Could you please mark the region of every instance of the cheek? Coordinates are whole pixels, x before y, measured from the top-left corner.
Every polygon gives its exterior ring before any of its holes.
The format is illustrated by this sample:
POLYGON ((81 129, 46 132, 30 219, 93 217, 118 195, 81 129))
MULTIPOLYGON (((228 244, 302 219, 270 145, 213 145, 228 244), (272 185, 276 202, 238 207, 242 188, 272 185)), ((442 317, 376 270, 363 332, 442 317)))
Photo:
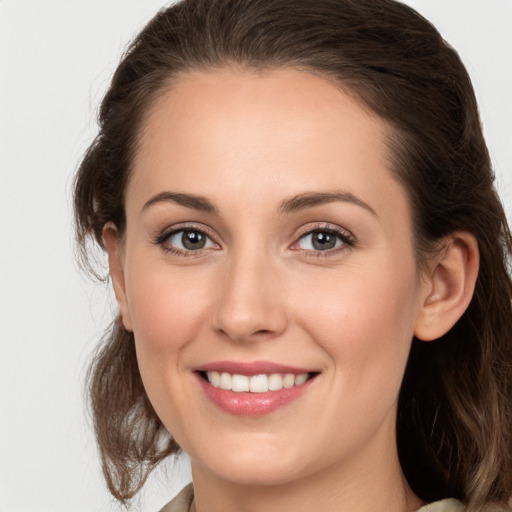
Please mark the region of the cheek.
POLYGON ((193 281, 187 278, 187 272, 171 271, 167 265, 132 265, 127 274, 126 287, 135 340, 138 364, 145 389, 153 406, 170 432, 177 438, 183 438, 182 432, 186 431, 186 417, 183 413, 188 407, 190 390, 186 380, 188 372, 187 361, 195 340, 200 337, 205 324, 205 302, 208 296, 204 288, 198 289, 201 278, 193 281))
POLYGON ((339 279, 324 283, 320 288, 323 293, 311 295, 302 310, 302 317, 312 335, 330 357, 337 371, 341 372, 347 385, 353 383, 374 385, 375 380, 395 381, 395 387, 399 385, 406 363, 413 335, 417 301, 416 272, 414 262, 404 262, 403 266, 382 260, 383 264, 351 269, 343 274, 339 279))
POLYGON ((205 290, 197 285, 202 281, 196 278, 192 280, 187 279, 186 273, 172 272, 167 268, 155 265, 152 269, 145 269, 137 268, 130 274, 136 277, 127 282, 127 293, 134 332, 138 343, 156 352, 168 352, 179 345, 183 345, 193 340, 202 324, 204 307, 204 301, 206 297, 205 290))

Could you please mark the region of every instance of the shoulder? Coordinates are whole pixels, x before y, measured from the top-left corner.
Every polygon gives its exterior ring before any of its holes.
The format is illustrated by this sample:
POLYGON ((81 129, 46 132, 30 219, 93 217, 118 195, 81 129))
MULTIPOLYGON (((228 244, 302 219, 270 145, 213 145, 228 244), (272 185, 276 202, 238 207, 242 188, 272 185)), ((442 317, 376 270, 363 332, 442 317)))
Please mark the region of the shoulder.
POLYGON ((160 512, 188 512, 193 499, 193 487, 191 483, 184 487, 180 492, 175 498, 161 509, 160 512))
POLYGON ((461 502, 455 499, 446 499, 434 502, 424 506, 420 508, 417 512, 460 512, 463 510, 463 506, 461 502))

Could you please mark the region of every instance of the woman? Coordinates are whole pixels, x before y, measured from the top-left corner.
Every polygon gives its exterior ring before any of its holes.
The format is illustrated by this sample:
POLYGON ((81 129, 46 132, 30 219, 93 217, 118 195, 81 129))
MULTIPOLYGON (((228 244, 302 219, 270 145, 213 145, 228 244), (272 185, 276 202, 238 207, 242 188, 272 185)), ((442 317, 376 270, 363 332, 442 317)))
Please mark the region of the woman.
POLYGON ((392 0, 185 0, 156 15, 132 44, 116 72, 100 112, 100 133, 85 156, 76 179, 75 200, 77 238, 87 262, 86 244, 91 237, 106 250, 120 313, 90 369, 91 399, 105 474, 112 493, 124 502, 140 489, 150 471, 164 458, 181 448, 190 454, 194 487, 188 487, 164 511, 293 510, 391 510, 395 511, 506 510, 512 486, 510 391, 512 282, 508 270, 512 241, 503 210, 493 186, 493 176, 470 81, 460 59, 431 25, 410 8, 392 0))

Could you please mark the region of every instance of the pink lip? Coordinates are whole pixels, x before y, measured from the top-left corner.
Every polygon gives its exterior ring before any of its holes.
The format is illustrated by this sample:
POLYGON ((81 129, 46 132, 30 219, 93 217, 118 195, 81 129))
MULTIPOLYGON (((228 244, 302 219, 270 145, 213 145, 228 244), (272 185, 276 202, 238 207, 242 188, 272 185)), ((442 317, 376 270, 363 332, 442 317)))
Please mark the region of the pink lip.
POLYGON ((229 414, 248 417, 256 417, 269 414, 296 400, 307 390, 314 379, 310 378, 304 384, 290 388, 276 391, 270 391, 265 393, 235 392, 214 387, 201 376, 200 372, 214 371, 219 372, 225 372, 250 376, 259 374, 290 373, 297 375, 311 372, 311 370, 304 369, 267 362, 242 363, 227 361, 204 364, 196 369, 196 374, 199 382, 208 399, 221 409, 229 414))
POLYGON ((246 362, 224 361, 219 361, 206 364, 196 368, 195 371, 201 371, 206 372, 210 371, 225 372, 232 374, 237 374, 249 376, 264 374, 268 374, 279 373, 286 374, 288 373, 296 375, 312 372, 316 370, 295 367, 264 361, 246 362))

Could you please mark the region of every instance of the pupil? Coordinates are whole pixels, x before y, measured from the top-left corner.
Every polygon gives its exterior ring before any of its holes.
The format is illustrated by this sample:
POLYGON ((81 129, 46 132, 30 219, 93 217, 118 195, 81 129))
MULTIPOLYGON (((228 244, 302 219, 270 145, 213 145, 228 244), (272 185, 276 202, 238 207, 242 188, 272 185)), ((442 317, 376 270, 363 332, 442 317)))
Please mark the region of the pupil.
POLYGON ((185 248, 191 250, 195 250, 200 249, 204 247, 206 242, 206 237, 202 233, 194 231, 185 231, 182 236, 182 243, 185 248))
POLYGON ((336 243, 336 237, 328 233, 324 232, 318 232, 313 234, 312 243, 314 248, 318 250, 328 250, 334 248, 336 243))

